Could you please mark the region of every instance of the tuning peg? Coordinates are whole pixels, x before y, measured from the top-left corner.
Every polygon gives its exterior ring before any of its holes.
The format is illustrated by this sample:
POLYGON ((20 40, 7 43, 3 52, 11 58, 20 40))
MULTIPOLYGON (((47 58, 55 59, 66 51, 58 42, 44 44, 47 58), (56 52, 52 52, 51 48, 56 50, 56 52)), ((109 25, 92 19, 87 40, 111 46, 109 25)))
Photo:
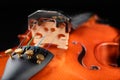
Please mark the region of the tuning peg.
POLYGON ((45 59, 44 55, 40 54, 36 55, 38 65, 39 63, 40 65, 41 61, 43 61, 45 59))
POLYGON ((5 52, 5 54, 9 55, 11 59, 12 58, 13 58, 11 54, 12 54, 13 50, 11 49, 7 49, 5 52))
POLYGON ((34 53, 33 50, 28 50, 24 53, 28 56, 28 59, 31 59, 31 57, 34 53))
POLYGON ((18 56, 20 59, 22 57, 21 53, 23 53, 23 50, 20 48, 16 49, 14 52, 19 55, 18 56))

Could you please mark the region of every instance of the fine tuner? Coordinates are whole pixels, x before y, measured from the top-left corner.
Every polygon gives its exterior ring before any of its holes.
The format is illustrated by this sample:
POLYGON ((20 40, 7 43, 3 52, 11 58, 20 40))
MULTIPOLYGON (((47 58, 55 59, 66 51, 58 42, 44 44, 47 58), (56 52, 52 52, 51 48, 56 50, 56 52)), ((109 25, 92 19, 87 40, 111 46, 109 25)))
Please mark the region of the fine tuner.
POLYGON ((43 48, 36 46, 23 46, 20 48, 18 48, 13 51, 12 49, 9 49, 5 51, 5 53, 10 55, 10 57, 11 57, 13 58, 9 58, 6 65, 7 65, 5 70, 4 72, 4 76, 2 77, 6 79, 17 80, 28 80, 29 77, 37 73, 43 69, 43 68, 47 66, 50 61, 51 61, 54 56, 51 52, 43 48), (24 77, 18 76, 20 75, 22 74, 20 73, 23 73, 27 74, 22 76, 24 77), (27 72, 30 71, 30 73, 24 73, 26 72, 27 72), (14 53, 14 55, 12 55, 10 54, 14 53), (16 77, 17 75, 17 79, 16 77))
POLYGON ((37 56, 35 58, 37 59, 36 63, 40 63, 45 59, 45 55, 44 55, 40 53, 37 54, 39 55, 36 55, 34 49, 29 49, 29 47, 31 43, 32 42, 37 44, 35 44, 35 46, 43 48, 41 47, 45 47, 43 46, 47 44, 48 46, 48 47, 52 45, 56 45, 58 47, 56 48, 68 49, 68 45, 69 33, 71 28, 70 23, 70 18, 67 17, 62 14, 59 13, 55 11, 50 11, 50 12, 43 10, 39 10, 34 13, 28 16, 28 28, 30 28, 30 29, 26 36, 21 42, 18 46, 14 51, 11 49, 6 50, 5 53, 6 54, 7 54, 12 58, 10 59, 14 59, 14 55, 17 55, 17 57, 22 59, 24 56, 22 55, 26 55, 28 60, 34 59, 33 58, 33 56, 37 56), (30 34, 31 32, 34 36, 31 37, 31 38, 26 45, 25 50, 22 46, 22 43, 25 42, 25 41, 30 34), (36 37, 37 39, 38 35, 42 37, 39 37, 39 42, 38 39, 36 43, 36 41, 36 37), (37 27, 41 28, 37 30, 34 29, 37 27), (49 13, 49 15, 47 14, 45 13, 49 13), (39 35, 38 33, 39 31, 39 35))
POLYGON ((20 59, 27 60, 33 62, 37 62, 35 63, 40 64, 43 60, 44 62, 45 57, 46 59, 47 54, 52 54, 50 52, 42 48, 41 48, 34 46, 29 46, 29 49, 26 50, 27 47, 28 49, 28 46, 24 46, 21 48, 15 49, 14 52, 13 51, 12 49, 9 49, 5 51, 5 54, 9 55, 12 60, 16 59, 20 59), (16 53, 14 54, 16 55, 12 55, 12 53, 16 53))
POLYGON ((1 69, 1 71, 5 65, 4 73, 2 77, 2 80, 54 80, 106 80, 120 80, 120 44, 119 30, 116 29, 109 25, 104 24, 100 23, 97 22, 99 18, 98 16, 94 15, 89 16, 89 20, 88 17, 86 22, 86 19, 81 21, 86 15, 86 14, 78 16, 72 18, 72 25, 75 25, 71 27, 71 23, 70 19, 56 11, 39 10, 28 16, 28 32, 23 35, 24 37, 21 42, 15 50, 11 49, 5 50, 5 54, 10 56, 8 59, 6 64, 2 64, 1 69), (75 26, 78 28, 73 28, 75 26), (102 33, 105 32, 107 33, 102 33))

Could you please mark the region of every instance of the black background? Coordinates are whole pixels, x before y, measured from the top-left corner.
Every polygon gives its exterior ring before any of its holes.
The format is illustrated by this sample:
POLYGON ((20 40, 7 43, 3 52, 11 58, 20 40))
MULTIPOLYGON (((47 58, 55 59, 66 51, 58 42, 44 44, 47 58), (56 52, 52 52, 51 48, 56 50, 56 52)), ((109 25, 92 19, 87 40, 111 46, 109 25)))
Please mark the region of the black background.
POLYGON ((46 1, 48 0, 41 1, 43 0, 36 1, 38 0, 30 1, 17 1, 19 0, 13 1, 9 1, 5 0, 1 2, 0 9, 0 51, 16 46, 19 44, 19 40, 17 36, 19 34, 20 34, 24 33, 27 29, 27 16, 32 13, 36 11, 37 10, 43 9, 48 10, 54 10, 61 11, 66 15, 71 16, 73 15, 82 13, 87 12, 93 12, 97 14, 102 18, 104 19, 108 19, 110 24, 119 29, 120 21, 120 14, 119 10, 120 4, 119 2, 111 1, 97 1, 99 0, 94 1, 88 0, 88 1, 83 0, 77 1, 71 1, 59 0, 61 1, 55 0, 51 1, 51 0, 46 1))

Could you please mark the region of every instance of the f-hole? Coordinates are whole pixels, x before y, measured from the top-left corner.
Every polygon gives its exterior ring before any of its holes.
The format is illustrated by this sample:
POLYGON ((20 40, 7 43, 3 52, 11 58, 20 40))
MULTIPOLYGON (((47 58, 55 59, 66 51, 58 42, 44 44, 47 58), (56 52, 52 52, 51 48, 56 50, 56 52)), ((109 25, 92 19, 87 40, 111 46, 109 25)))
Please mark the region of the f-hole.
POLYGON ((78 57, 78 60, 80 64, 84 67, 84 66, 82 62, 84 55, 85 57, 86 50, 85 52, 85 48, 86 47, 82 46, 82 50, 78 57))
MULTIPOLYGON (((85 47, 82 45, 82 50, 79 56, 78 57, 78 62, 85 68, 87 68, 85 64, 83 63, 83 59, 85 55, 86 51, 85 47)), ((87 69, 94 70, 99 70, 100 68, 100 67, 95 65, 91 65, 90 68, 87 69)), ((120 60, 119 59, 119 61, 120 61, 120 60)))

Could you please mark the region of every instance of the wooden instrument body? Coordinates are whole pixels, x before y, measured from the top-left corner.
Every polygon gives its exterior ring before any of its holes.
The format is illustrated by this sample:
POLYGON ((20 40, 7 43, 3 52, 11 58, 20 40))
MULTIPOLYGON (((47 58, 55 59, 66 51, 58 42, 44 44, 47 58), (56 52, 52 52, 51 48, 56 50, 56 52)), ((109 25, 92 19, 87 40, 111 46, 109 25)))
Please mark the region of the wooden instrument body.
MULTIPOLYGON (((81 25, 75 30, 73 30, 70 34, 68 44, 68 49, 66 50, 57 48, 54 45, 49 47, 48 50, 55 55, 54 56, 54 57, 46 67, 38 73, 29 79, 32 80, 72 80, 120 80, 120 75, 119 77, 120 71, 120 67, 114 67, 107 64, 111 61, 108 61, 107 58, 109 58, 109 55, 117 57, 120 55, 120 53, 116 51, 118 48, 118 46, 113 50, 113 53, 109 54, 110 52, 109 53, 110 49, 112 52, 112 49, 106 48, 108 49, 105 53, 103 52, 100 53, 99 50, 99 45, 103 43, 111 43, 113 46, 114 48, 114 44, 119 45, 118 40, 116 40, 116 37, 119 36, 119 30, 116 29, 110 26, 110 25, 98 23, 96 22, 96 18, 93 17, 81 25), (78 57, 83 53, 81 53, 83 49, 82 50, 83 45, 85 49, 85 54, 82 58, 82 64, 78 61, 78 57), (92 69, 92 66, 97 66, 98 69, 96 70, 92 69)), ((1 57, 0 60, 0 75, 2 75, 3 74, 7 59, 8 59, 7 55, 6 57, 1 57)), ((27 41, 22 45, 26 45, 30 38, 29 38, 30 36, 29 35, 27 41)), ((1 52, 1 54, 4 54, 4 52, 1 52)), ((34 42, 33 44, 30 45, 34 45, 34 42)))

